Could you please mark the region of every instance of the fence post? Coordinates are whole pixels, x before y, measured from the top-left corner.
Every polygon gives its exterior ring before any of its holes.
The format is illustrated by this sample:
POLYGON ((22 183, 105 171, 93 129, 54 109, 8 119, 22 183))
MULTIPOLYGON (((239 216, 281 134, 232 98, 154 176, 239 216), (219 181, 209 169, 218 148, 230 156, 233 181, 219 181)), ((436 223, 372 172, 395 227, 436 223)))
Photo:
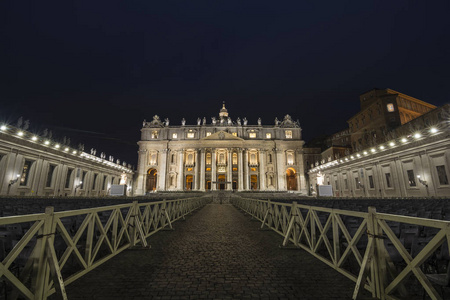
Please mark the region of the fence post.
POLYGON ((137 236, 138 234, 141 241, 142 246, 145 248, 149 247, 147 243, 143 229, 139 217, 139 206, 138 201, 133 201, 132 207, 129 209, 133 210, 131 212, 130 223, 132 227, 132 230, 130 248, 137 245, 136 244, 137 236))
POLYGON ((54 233, 52 231, 53 225, 53 221, 54 207, 45 207, 45 217, 43 226, 39 233, 36 243, 36 247, 37 251, 36 253, 37 257, 35 259, 36 263, 35 266, 37 273, 35 285, 35 299, 40 300, 46 299, 46 287, 49 281, 50 275, 50 271, 49 266, 47 261, 46 252, 47 241, 50 235, 54 233))
POLYGON ((357 299, 359 295, 360 291, 364 287, 368 273, 370 272, 371 276, 371 281, 372 297, 383 300, 386 299, 384 289, 384 285, 386 277, 386 271, 385 258, 382 253, 384 245, 383 239, 380 235, 381 231, 378 224, 375 207, 369 207, 368 212, 367 227, 368 243, 356 284, 353 296, 353 299, 357 299))

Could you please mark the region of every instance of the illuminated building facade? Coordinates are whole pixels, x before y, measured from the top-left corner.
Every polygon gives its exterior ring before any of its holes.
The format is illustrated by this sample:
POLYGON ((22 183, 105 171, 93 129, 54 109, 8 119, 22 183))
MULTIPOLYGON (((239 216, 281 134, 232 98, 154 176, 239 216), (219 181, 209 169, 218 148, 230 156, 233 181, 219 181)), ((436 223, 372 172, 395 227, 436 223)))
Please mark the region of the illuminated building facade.
POLYGON ((185 120, 181 120, 181 125, 170 125, 169 119, 161 120, 158 116, 154 116, 151 122, 144 121, 141 131, 141 139, 138 143, 139 151, 136 185, 136 195, 142 195, 156 191, 212 191, 216 190, 241 191, 292 191, 306 194, 307 189, 304 175, 301 130, 298 123, 287 114, 282 121, 275 118, 274 125, 262 125, 259 118, 256 125, 249 125, 246 118, 232 120, 224 104, 218 116, 211 118, 211 122, 207 122, 206 118, 200 119, 193 125, 187 125, 185 120))
POLYGON ((450 132, 449 128, 450 116, 450 105, 447 104, 422 115, 387 133, 384 140, 380 142, 347 155, 315 163, 309 171, 309 178, 312 189, 316 190, 317 185, 331 185, 335 197, 446 197, 450 196, 450 132))
POLYGON ((386 134, 392 130, 436 108, 436 106, 399 92, 389 89, 374 89, 360 95, 360 99, 361 111, 348 120, 351 139, 351 146, 354 151, 359 151, 364 148, 372 146, 384 141, 386 134))
POLYGON ((104 154, 96 157, 96 152, 93 148, 90 155, 81 149, 74 149, 66 143, 58 143, 48 137, 39 136, 27 131, 22 128, 4 124, 0 124, 0 195, 17 196, 83 196, 94 197, 108 195, 112 184, 118 184, 127 185, 128 189, 127 193, 132 195, 132 185, 133 171, 130 166, 117 160, 113 161, 112 157, 106 158, 104 154))

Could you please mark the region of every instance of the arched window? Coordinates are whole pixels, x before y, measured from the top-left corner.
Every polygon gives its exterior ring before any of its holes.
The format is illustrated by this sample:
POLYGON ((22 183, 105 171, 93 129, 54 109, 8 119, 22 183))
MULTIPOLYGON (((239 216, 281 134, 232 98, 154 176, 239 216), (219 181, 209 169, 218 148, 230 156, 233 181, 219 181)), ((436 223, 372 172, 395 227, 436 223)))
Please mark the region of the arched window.
POLYGON ((211 153, 207 153, 206 156, 206 164, 210 165, 211 163, 211 153))
POLYGON ((238 161, 237 153, 233 153, 233 159, 232 157, 233 161, 234 166, 235 165, 239 162, 238 161))
POLYGON ((156 165, 157 161, 157 153, 155 152, 151 152, 150 155, 150 159, 149 164, 152 165, 156 165))
POLYGON ((225 164, 225 155, 224 153, 220 153, 219 156, 219 164, 225 164))
POLYGON ((250 156, 250 163, 253 164, 257 164, 256 153, 251 153, 250 156))
POLYGON ((288 152, 287 155, 287 164, 289 165, 293 165, 294 163, 293 154, 292 152, 288 152))
POLYGON ((187 163, 189 164, 193 164, 194 162, 194 157, 193 153, 189 153, 187 159, 187 163))
POLYGON ((172 164, 175 163, 175 154, 172 154, 171 157, 171 162, 172 164))
POLYGON ((268 162, 271 163, 272 163, 272 155, 270 152, 268 155, 268 162))

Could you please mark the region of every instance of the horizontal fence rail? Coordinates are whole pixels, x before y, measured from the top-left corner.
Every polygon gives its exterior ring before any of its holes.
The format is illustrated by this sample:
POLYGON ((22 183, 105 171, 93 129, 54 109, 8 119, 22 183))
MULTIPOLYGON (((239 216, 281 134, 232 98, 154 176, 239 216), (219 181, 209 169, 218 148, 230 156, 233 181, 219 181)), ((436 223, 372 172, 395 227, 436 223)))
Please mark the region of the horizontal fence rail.
POLYGON ((3 284, 4 291, 11 291, 7 299, 16 299, 20 296, 29 299, 45 299, 56 292, 60 293, 63 299, 67 299, 65 286, 69 284, 126 249, 138 245, 147 247, 146 238, 166 227, 172 228, 172 223, 210 202, 209 198, 204 197, 144 203, 133 202, 133 203, 69 211, 54 212, 53 207, 46 208, 45 213, 5 217, 0 218, 0 280, 3 284))
POLYGON ((432 299, 443 299, 431 282, 437 282, 441 285, 449 284, 450 276, 450 253, 450 222, 437 220, 380 213, 377 213, 375 208, 369 207, 368 213, 302 205, 295 203, 284 203, 245 198, 233 197, 231 203, 262 223, 261 228, 268 227, 283 237, 282 247, 290 243, 306 251, 355 282, 353 299, 359 299, 363 287, 371 293, 372 297, 380 299, 408 299, 412 289, 419 293, 423 292, 432 299))

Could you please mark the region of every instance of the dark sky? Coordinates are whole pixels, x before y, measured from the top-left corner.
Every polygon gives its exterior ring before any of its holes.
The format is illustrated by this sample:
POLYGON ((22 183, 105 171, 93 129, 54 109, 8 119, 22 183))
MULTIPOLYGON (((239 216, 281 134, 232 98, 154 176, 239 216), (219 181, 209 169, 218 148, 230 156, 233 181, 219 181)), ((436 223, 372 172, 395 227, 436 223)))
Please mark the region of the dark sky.
POLYGON ((450 1, 211 1, 151 1, 147 0, 107 1, 26 1, 0 0, 0 122, 15 123, 20 116, 31 121, 31 130, 55 129, 56 137, 66 136, 85 142, 87 150, 93 147, 132 163, 137 162, 137 146, 143 119, 151 120, 154 114, 170 118, 172 124, 179 124, 183 116, 190 125, 198 118, 216 116, 224 100, 233 119, 246 116, 253 125, 260 116, 265 124, 272 124, 275 117, 281 118, 287 113, 300 120, 305 140, 344 129, 346 120, 359 110, 359 94, 375 87, 393 89, 439 106, 447 102, 450 78, 450 1))

